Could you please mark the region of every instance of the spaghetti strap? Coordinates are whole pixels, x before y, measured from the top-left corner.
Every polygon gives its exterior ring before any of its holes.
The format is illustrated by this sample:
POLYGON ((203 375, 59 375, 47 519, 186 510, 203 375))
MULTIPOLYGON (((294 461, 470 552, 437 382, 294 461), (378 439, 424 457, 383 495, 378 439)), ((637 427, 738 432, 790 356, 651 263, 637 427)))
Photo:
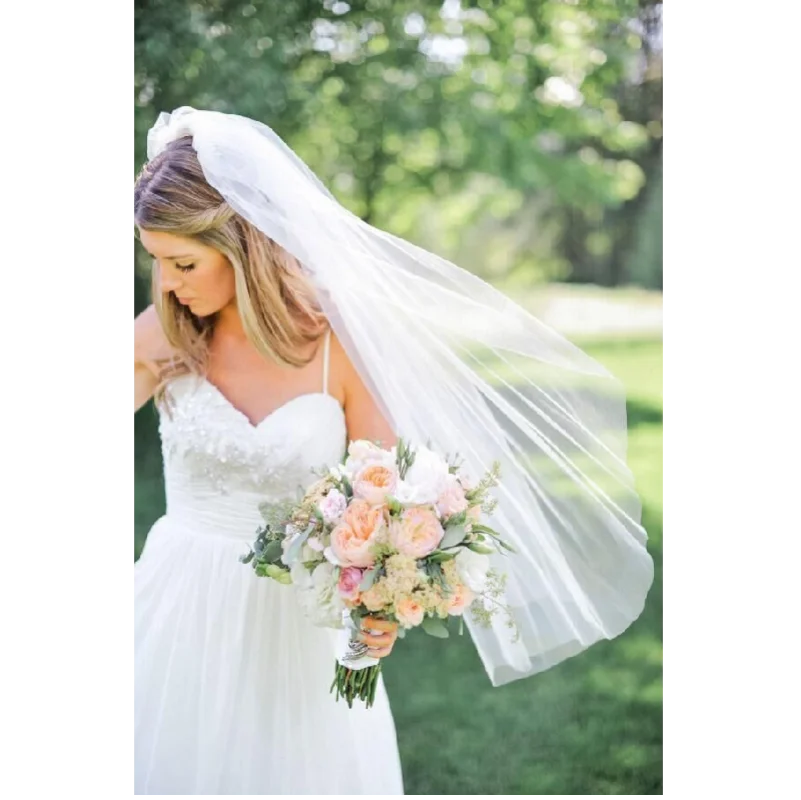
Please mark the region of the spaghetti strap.
POLYGON ((328 395, 328 384, 329 362, 330 342, 331 328, 329 327, 326 332, 325 336, 323 366, 323 393, 328 395))

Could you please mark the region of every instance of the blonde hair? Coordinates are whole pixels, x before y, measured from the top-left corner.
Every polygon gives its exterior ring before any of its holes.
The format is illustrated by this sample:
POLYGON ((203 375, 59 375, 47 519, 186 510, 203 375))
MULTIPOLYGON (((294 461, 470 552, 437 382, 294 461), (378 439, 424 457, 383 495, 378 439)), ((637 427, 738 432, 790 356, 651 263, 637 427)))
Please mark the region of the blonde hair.
MULTIPOLYGON (((224 199, 205 179, 190 137, 182 137, 170 143, 165 150, 145 165, 136 180, 134 194, 135 225, 148 231, 169 233, 194 239, 219 251, 234 269, 236 302, 246 335, 263 356, 286 366, 304 367, 314 356, 299 356, 310 342, 317 341, 328 326, 314 289, 298 260, 233 210, 224 199)), ((191 372, 205 376, 208 366, 209 346, 216 316, 197 318, 171 294, 163 294, 159 287, 158 266, 154 261, 151 290, 153 303, 167 339, 178 356, 159 362, 159 382, 155 394, 156 403, 164 403, 167 382, 179 375, 191 372)))

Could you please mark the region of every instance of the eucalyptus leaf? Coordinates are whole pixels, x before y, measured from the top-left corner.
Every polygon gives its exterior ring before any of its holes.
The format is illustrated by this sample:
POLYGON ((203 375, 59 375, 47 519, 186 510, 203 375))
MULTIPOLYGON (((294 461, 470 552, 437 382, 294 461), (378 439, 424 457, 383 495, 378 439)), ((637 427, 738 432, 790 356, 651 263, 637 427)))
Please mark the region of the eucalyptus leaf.
POLYGON ((298 534, 293 539, 286 552, 282 557, 282 561, 288 565, 294 562, 300 554, 301 549, 303 545, 307 540, 314 529, 314 525, 309 525, 306 529, 298 534))
POLYGON ((366 591, 371 588, 375 581, 379 571, 379 567, 377 566, 365 572, 359 587, 359 591, 366 591))
POLYGON ((275 563, 282 556, 283 552, 281 544, 279 540, 273 540, 268 543, 261 554, 261 560, 270 563, 275 563))
POLYGON ((423 619, 422 626, 423 630, 428 634, 436 638, 449 638, 449 632, 447 626, 439 619, 435 617, 430 617, 428 616, 423 619))

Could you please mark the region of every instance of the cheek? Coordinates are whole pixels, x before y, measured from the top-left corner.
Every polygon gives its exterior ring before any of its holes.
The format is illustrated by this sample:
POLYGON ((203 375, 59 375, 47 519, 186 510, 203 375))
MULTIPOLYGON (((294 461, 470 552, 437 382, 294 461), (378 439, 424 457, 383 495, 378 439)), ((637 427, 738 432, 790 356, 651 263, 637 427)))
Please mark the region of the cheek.
POLYGON ((232 298, 235 292, 234 275, 233 269, 226 263, 216 265, 202 277, 203 284, 201 290, 205 295, 218 301, 226 302, 232 298))

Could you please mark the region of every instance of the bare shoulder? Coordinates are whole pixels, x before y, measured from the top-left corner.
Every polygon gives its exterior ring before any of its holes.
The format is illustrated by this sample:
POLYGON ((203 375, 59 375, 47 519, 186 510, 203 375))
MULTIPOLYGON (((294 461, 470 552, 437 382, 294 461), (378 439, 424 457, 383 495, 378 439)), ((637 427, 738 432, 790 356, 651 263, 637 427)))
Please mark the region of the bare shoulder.
POLYGON ((134 341, 135 363, 153 369, 156 362, 164 358, 168 358, 174 353, 166 338, 155 308, 152 304, 135 317, 134 326, 134 341))
POLYGON ((365 384, 338 337, 332 329, 330 351, 330 361, 331 375, 344 400, 344 407, 349 441, 364 439, 383 442, 383 446, 388 447, 396 443, 397 437, 388 421, 382 414, 371 393, 365 384))

